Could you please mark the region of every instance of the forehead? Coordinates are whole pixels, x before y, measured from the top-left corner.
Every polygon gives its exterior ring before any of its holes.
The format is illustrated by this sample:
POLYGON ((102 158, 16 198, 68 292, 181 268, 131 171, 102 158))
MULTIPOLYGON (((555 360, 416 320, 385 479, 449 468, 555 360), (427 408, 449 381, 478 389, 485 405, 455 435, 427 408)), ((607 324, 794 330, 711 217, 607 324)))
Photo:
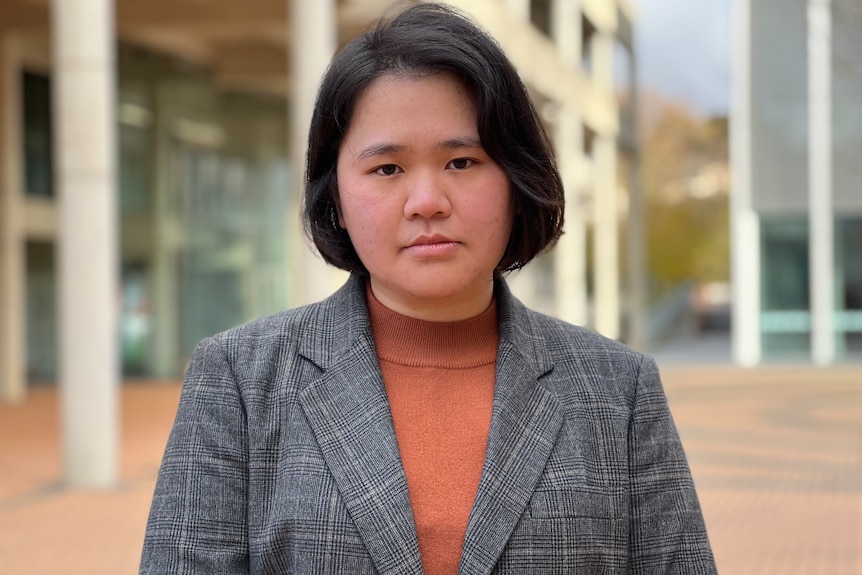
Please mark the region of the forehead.
POLYGON ((424 130, 432 132, 455 130, 477 132, 477 110, 472 93, 462 80, 453 74, 445 73, 422 75, 385 74, 375 79, 359 94, 354 105, 346 138, 373 132, 405 133, 424 130))

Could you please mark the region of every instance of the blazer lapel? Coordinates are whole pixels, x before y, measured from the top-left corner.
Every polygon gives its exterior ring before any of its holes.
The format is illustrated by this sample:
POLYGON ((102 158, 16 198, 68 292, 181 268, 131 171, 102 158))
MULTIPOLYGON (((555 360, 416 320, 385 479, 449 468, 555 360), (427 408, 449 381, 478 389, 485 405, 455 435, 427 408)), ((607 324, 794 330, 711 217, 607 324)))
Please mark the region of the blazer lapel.
POLYGON ((407 484, 374 345, 367 321, 356 321, 356 317, 366 313, 360 284, 354 279, 343 290, 350 298, 351 305, 336 311, 351 314, 333 313, 330 318, 351 318, 354 322, 349 334, 327 349, 318 348, 308 354, 317 356, 315 362, 325 370, 321 377, 300 393, 300 402, 330 470, 352 518, 380 574, 422 574, 422 568, 407 484), (345 350, 337 349, 347 340, 353 343, 345 350), (328 367, 329 357, 334 353, 338 355, 328 367))
POLYGON ((504 284, 497 290, 500 309, 500 344, 497 363, 497 377, 491 427, 483 473, 468 523, 467 532, 459 570, 461 574, 486 574, 491 572, 526 507, 548 459, 564 421, 564 411, 558 399, 540 385, 538 378, 552 370, 553 365, 540 335, 534 330, 527 310, 508 292, 504 284))

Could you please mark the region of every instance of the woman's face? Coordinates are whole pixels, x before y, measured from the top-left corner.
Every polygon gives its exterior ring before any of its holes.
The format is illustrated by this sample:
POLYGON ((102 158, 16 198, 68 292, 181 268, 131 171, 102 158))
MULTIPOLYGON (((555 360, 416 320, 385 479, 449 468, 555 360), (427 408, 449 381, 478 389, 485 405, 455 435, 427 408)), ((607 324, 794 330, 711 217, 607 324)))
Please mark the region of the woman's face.
POLYGON ((478 135, 476 107, 467 89, 451 75, 439 74, 424 77, 384 76, 377 79, 357 99, 351 123, 339 151, 337 171, 341 226, 346 229, 360 258, 370 274, 371 288, 376 298, 387 307, 408 316, 435 321, 453 321, 477 315, 486 309, 492 299, 494 271, 507 246, 513 223, 513 202, 507 175, 484 151, 478 135))

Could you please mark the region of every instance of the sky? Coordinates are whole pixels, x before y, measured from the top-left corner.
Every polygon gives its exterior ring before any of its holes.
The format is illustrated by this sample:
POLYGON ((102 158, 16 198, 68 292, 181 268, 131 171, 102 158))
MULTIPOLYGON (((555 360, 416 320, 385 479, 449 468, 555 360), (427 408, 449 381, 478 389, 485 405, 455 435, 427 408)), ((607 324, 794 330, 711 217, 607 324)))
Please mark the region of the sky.
POLYGON ((665 97, 684 104, 696 112, 707 115, 724 115, 728 114, 730 95, 730 0, 630 0, 635 9, 636 48, 639 60, 639 78, 642 89, 657 92, 665 97))

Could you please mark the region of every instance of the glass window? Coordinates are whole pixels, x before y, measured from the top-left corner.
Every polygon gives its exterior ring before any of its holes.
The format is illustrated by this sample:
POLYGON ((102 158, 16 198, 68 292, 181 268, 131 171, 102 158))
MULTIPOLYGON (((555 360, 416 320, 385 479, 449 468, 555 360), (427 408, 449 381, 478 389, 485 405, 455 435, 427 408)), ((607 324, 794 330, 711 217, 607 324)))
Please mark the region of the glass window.
POLYGON ((153 195, 152 180, 153 170, 151 153, 152 147, 152 130, 145 126, 135 126, 121 123, 119 130, 119 176, 120 208, 122 216, 148 214, 152 211, 153 195))
POLYGON ((837 221, 835 250, 836 254, 836 319, 838 351, 838 358, 862 358, 862 259, 858 256, 862 248, 862 219, 846 219, 837 221))
POLYGON ((121 340, 120 344, 123 370, 124 375, 147 375, 151 352, 150 348, 152 333, 151 298, 149 279, 149 271, 145 264, 133 263, 124 263, 122 267, 121 283, 122 287, 122 302, 120 320, 121 340))
POLYGON ((199 340, 237 324, 285 309, 290 295, 288 264, 290 229, 296 215, 290 211, 294 181, 286 160, 287 104, 282 98, 222 91, 205 71, 137 47, 119 45, 120 67, 118 109, 123 288, 122 355, 125 374, 166 377, 179 375, 199 340))
POLYGON ((57 370, 57 319, 56 296, 55 252, 53 244, 45 242, 26 242, 26 249, 26 350, 28 379, 32 382, 50 382, 56 380, 57 370))
POLYGON ((51 92, 50 81, 47 76, 24 72, 22 80, 23 92, 23 133, 25 193, 30 196, 53 197, 51 92))
POLYGON ((811 327, 810 305, 808 223, 806 219, 800 218, 781 219, 777 218, 765 218, 761 223, 761 322, 763 353, 767 359, 787 357, 796 359, 810 355, 811 327))

